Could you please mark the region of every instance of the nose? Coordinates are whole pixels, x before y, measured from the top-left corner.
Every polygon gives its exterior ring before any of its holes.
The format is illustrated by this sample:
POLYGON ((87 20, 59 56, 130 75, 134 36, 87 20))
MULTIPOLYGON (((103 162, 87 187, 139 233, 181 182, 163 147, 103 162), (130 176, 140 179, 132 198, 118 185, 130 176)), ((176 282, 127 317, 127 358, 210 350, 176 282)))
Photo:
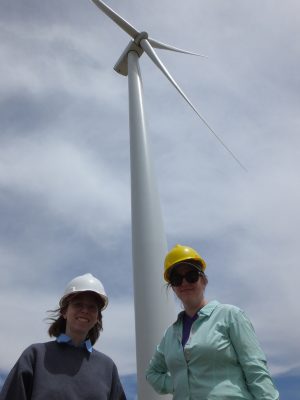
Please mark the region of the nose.
POLYGON ((182 279, 182 284, 180 285, 189 284, 189 282, 187 281, 185 276, 183 276, 182 279))

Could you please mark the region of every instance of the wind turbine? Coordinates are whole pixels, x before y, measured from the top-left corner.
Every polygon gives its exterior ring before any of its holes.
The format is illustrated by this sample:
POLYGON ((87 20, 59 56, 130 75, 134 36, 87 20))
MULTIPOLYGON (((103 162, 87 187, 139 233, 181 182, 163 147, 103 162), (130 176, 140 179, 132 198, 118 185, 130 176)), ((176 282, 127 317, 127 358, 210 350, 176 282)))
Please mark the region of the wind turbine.
POLYGON ((169 299, 163 286, 162 271, 163 260, 167 252, 167 245, 162 216, 158 191, 153 170, 152 160, 146 127, 143 99, 142 81, 138 59, 145 52, 197 114, 209 130, 244 170, 243 165, 210 126, 193 105, 172 77, 155 52, 154 48, 162 49, 194 55, 198 54, 171 46, 150 38, 146 32, 140 32, 118 14, 109 7, 101 0, 91 0, 101 10, 132 38, 114 67, 117 72, 128 77, 129 105, 131 185, 132 250, 133 262, 134 288, 135 318, 137 365, 138 400, 151 400, 160 399, 145 381, 145 370, 154 351, 168 325, 174 321, 175 313, 175 307, 171 299, 169 299))

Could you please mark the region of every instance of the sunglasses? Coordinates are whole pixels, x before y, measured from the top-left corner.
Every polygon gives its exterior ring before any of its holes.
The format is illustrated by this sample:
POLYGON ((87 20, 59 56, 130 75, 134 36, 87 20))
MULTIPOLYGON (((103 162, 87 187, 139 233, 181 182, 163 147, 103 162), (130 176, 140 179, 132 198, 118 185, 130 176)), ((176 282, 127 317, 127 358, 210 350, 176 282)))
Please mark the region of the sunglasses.
POLYGON ((196 283, 199 279, 199 278, 202 274, 201 272, 196 269, 194 269, 189 271, 183 275, 179 274, 175 272, 171 274, 170 278, 170 282, 171 286, 177 287, 181 285, 184 279, 189 283, 196 283))

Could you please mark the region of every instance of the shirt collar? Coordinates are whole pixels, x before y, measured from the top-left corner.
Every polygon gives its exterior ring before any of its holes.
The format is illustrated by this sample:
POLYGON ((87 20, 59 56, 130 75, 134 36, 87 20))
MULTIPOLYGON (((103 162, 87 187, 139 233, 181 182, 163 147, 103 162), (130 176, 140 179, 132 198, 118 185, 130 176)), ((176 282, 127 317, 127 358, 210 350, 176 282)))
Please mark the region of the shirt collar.
POLYGON ((219 302, 215 300, 213 300, 208 303, 198 311, 198 314, 199 316, 202 315, 210 316, 214 310, 219 304, 219 302))
MULTIPOLYGON (((63 333, 61 333, 56 339, 57 343, 66 343, 70 345, 75 347, 73 343, 71 338, 67 335, 63 333)), ((87 349, 90 353, 93 351, 93 347, 91 342, 89 338, 81 343, 79 347, 82 347, 87 349)))
MULTIPOLYGON (((217 306, 220 304, 217 300, 213 300, 208 303, 197 312, 198 316, 204 315, 209 317, 217 306)), ((177 321, 175 323, 182 319, 185 314, 185 311, 181 311, 178 315, 177 321)))

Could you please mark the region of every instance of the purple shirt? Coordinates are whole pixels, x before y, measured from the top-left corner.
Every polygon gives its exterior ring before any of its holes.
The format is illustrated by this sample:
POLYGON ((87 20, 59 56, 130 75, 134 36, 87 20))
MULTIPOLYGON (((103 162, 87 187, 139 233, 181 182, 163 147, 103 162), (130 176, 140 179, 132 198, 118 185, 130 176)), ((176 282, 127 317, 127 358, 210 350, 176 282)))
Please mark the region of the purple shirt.
POLYGON ((182 319, 183 324, 182 335, 182 339, 181 344, 182 342, 182 347, 184 347, 188 340, 190 335, 191 327, 194 321, 198 318, 198 314, 196 313, 193 317, 189 317, 184 311, 182 319))

